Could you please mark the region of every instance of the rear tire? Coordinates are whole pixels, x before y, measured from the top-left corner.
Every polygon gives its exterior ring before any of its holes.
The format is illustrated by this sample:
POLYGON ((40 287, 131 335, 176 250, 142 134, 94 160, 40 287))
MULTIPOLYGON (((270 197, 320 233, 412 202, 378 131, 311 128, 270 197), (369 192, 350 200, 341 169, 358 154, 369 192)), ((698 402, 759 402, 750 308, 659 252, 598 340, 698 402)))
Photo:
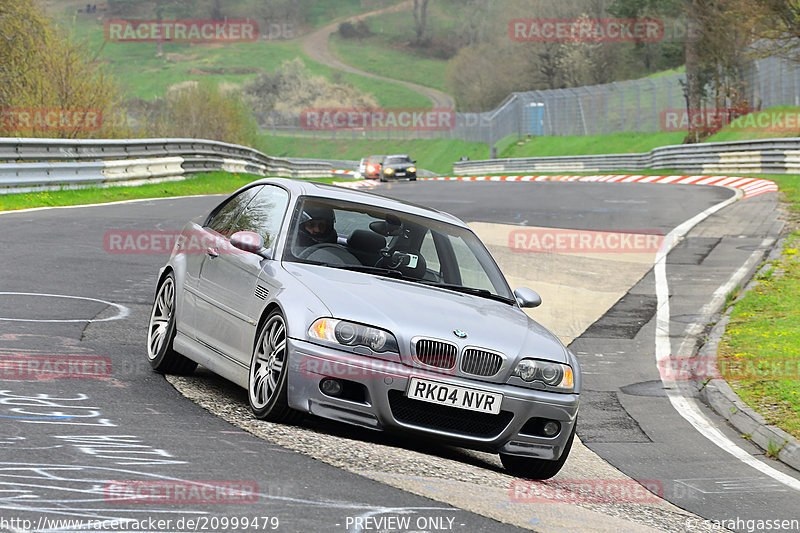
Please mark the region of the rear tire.
POLYGON ((558 460, 546 460, 527 457, 504 454, 499 454, 502 463, 506 470, 512 475, 516 477, 538 480, 547 479, 551 478, 557 474, 563 466, 567 459, 574 439, 577 423, 573 429, 558 460))
POLYGON ((285 320, 279 310, 274 310, 259 329, 251 360, 248 384, 248 399, 252 412, 257 418, 279 423, 296 423, 303 417, 303 413, 289 407, 287 391, 288 362, 287 335, 285 320))
POLYGON ((173 348, 173 343, 176 332, 175 299, 175 280, 173 272, 169 272, 159 284, 150 317, 147 340, 148 359, 153 369, 159 372, 167 374, 189 374, 195 370, 197 363, 176 352, 173 348))

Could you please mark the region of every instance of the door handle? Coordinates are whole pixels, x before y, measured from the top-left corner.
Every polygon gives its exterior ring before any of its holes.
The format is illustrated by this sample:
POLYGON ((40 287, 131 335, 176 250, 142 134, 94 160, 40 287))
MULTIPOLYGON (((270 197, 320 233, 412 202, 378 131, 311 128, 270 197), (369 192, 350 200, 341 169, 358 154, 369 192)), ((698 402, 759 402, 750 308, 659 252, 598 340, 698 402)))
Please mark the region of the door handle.
POLYGON ((218 257, 218 255, 219 255, 217 250, 211 247, 208 247, 206 250, 207 255, 208 255, 213 258, 218 257))

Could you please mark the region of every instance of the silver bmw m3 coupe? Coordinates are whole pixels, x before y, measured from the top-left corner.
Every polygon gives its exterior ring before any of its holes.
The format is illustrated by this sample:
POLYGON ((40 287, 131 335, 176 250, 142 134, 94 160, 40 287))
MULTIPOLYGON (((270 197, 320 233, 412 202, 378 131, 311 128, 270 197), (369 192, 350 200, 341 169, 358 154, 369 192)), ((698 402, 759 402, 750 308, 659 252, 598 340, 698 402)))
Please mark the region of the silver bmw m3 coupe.
POLYGON ((208 215, 186 224, 159 276, 147 334, 148 359, 155 370, 165 373, 190 373, 199 364, 246 388, 254 416, 278 422, 297 422, 304 412, 376 430, 403 432, 422 438, 435 438, 459 446, 497 453, 510 474, 541 480, 555 475, 565 462, 575 434, 581 379, 577 358, 552 334, 521 310, 542 303, 537 293, 525 287, 512 291, 488 250, 464 222, 446 213, 360 191, 311 182, 272 178, 255 181, 232 194, 208 215))

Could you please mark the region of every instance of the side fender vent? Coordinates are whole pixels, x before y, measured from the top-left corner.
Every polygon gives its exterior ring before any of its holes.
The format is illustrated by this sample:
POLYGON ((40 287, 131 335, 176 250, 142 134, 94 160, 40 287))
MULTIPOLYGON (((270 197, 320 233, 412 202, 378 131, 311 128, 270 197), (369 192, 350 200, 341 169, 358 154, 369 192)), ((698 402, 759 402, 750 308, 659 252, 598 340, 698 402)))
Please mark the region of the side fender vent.
POLYGON ((260 285, 257 285, 255 289, 254 293, 256 297, 257 298, 261 300, 265 300, 269 294, 269 290, 265 287, 260 285))

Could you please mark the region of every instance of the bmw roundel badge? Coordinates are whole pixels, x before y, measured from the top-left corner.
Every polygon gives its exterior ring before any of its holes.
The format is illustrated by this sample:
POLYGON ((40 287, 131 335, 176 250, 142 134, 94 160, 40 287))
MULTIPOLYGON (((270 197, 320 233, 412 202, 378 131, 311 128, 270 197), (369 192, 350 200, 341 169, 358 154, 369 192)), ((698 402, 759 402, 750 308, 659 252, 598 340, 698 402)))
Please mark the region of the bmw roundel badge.
POLYGON ((458 329, 456 329, 452 331, 457 337, 462 338, 462 339, 467 337, 467 333, 465 331, 458 329))

